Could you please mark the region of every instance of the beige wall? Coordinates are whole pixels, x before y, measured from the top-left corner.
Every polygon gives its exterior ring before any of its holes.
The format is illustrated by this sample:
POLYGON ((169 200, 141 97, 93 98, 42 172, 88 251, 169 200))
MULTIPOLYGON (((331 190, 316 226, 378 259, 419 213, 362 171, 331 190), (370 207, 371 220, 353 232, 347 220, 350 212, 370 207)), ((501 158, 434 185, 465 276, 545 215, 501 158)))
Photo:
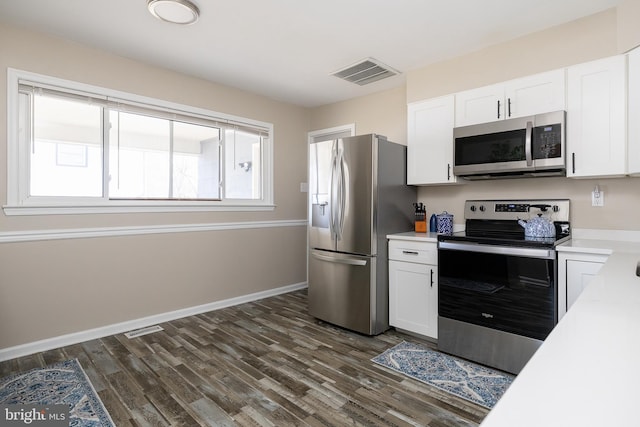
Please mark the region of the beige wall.
POLYGON ((163 234, 0 244, 0 349, 26 343, 165 313, 293 284, 303 283, 306 279, 306 231, 304 227, 275 228, 163 234))
POLYGON ((392 141, 406 144, 407 133, 406 116, 406 91, 405 86, 372 95, 358 98, 348 101, 316 108, 313 112, 311 124, 311 130, 317 130, 345 124, 356 123, 356 134, 378 133, 385 136, 392 141))
POLYGON ((625 52, 640 45, 640 25, 638 24, 640 17, 640 1, 636 0, 624 0, 617 8, 618 32, 618 48, 619 52, 625 52))
MULTIPOLYGON (((22 344, 281 287, 306 282, 306 227, 302 225, 286 227, 27 242, 21 243, 0 243, 0 350, 22 344)), ((300 192, 300 183, 306 181, 306 139, 309 128, 309 110, 277 102, 233 88, 218 85, 54 38, 0 25, 0 82, 6 82, 6 69, 10 67, 241 116, 274 124, 275 210, 265 212, 224 212, 25 216, 6 216, 0 209, 0 233, 17 231, 181 224, 212 224, 224 222, 302 220, 306 219, 306 194, 300 192)), ((6 204, 6 105, 6 83, 0 84, 0 204, 6 204)))
POLYGON ((573 22, 478 51, 467 55, 419 69, 407 72, 407 98, 408 102, 444 95, 563 67, 616 54, 616 9, 610 10, 573 22))
MULTIPOLYGON (((640 31, 638 25, 640 10, 637 0, 626 0, 618 10, 612 9, 576 21, 450 60, 407 72, 406 97, 407 102, 435 97, 540 72, 546 71, 621 53, 640 42, 640 31), (618 40, 621 34, 625 35, 624 48, 618 40), (622 14, 626 15, 622 22, 618 22, 622 14)), ((568 178, 541 178, 537 179, 501 180, 477 182, 464 182, 459 185, 419 187, 418 200, 426 204, 429 213, 447 211, 454 214, 456 223, 463 223, 463 202, 468 199, 520 198, 569 198, 572 203, 572 220, 574 228, 615 229, 640 230, 640 217, 636 214, 640 209, 640 178, 634 178, 573 180, 568 178), (605 207, 591 207, 591 192, 597 183, 605 193, 605 207)), ((400 97, 394 92, 383 92, 378 94, 315 109, 311 119, 312 129, 330 127, 345 122, 355 122, 359 134, 361 125, 369 131, 393 133, 396 142, 406 143, 406 131, 396 131, 401 126, 406 126, 406 105, 400 109, 384 108, 398 102, 400 97), (369 119, 368 111, 382 111, 386 113, 373 124, 369 119)))

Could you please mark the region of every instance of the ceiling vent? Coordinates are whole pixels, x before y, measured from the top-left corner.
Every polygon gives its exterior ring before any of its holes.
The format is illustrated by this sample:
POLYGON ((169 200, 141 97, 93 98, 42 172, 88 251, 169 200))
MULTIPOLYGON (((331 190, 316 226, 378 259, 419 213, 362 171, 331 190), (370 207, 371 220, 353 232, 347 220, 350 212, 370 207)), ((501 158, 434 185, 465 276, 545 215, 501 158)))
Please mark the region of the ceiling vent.
POLYGON ((372 58, 367 58, 357 63, 335 72, 332 75, 345 80, 362 86, 389 77, 400 74, 400 72, 372 58))

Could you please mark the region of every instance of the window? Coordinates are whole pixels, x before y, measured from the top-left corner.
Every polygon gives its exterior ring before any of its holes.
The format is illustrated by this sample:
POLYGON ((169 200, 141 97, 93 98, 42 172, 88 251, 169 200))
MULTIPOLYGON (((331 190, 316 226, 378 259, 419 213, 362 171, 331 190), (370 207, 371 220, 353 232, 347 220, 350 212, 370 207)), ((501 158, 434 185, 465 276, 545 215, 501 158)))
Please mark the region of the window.
POLYGON ((8 202, 5 210, 8 214, 62 212, 131 211, 245 209, 272 208, 272 125, 185 106, 9 69, 9 113, 8 202))

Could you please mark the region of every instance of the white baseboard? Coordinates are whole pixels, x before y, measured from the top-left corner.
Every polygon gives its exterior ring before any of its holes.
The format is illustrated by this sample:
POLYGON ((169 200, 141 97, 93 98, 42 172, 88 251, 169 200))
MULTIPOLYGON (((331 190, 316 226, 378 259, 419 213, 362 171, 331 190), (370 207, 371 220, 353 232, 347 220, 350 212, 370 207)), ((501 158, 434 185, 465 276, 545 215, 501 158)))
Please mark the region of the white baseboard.
POLYGON ((0 349, 0 361, 3 361, 36 353, 121 333, 181 318, 216 310, 262 299, 306 288, 308 283, 304 282, 237 297, 155 315, 142 318, 60 336, 20 345, 3 349, 0 349))

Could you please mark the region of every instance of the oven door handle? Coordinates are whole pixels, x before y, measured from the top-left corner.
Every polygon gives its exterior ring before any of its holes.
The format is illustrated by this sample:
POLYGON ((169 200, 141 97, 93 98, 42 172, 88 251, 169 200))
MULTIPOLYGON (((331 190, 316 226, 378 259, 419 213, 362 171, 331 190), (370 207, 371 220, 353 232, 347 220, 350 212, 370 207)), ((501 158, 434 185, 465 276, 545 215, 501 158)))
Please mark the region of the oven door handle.
POLYGON ((546 249, 528 248, 508 246, 502 246, 486 245, 473 243, 441 242, 438 242, 438 248, 441 249, 474 252, 513 256, 517 256, 544 259, 556 259, 556 252, 552 249, 546 249))

